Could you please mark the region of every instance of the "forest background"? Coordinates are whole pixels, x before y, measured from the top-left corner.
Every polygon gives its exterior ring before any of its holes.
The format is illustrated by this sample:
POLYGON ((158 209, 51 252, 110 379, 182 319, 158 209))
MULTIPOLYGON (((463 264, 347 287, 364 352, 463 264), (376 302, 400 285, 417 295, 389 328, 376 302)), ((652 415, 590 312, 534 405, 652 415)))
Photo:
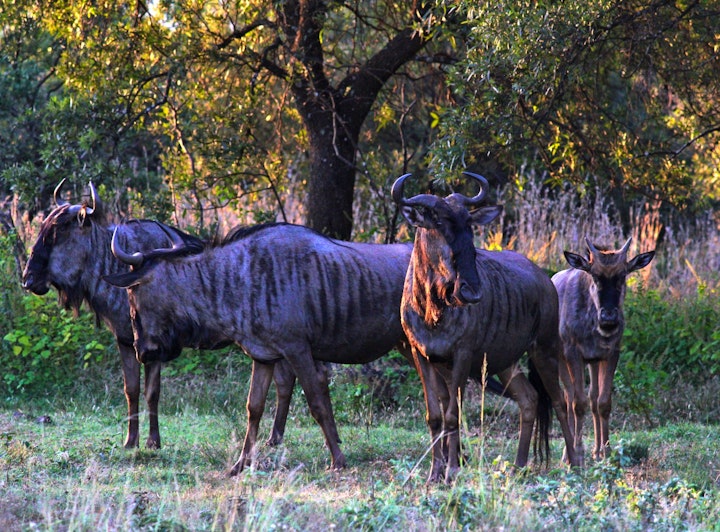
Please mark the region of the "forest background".
MULTIPOLYGON (((388 242, 413 238, 388 196, 395 177, 412 172, 415 191, 464 191, 463 169, 483 174, 492 185, 491 200, 505 205, 501 221, 478 232, 478 246, 521 251, 552 273, 564 267, 562 250, 584 251, 583 237, 616 246, 633 236, 632 253, 658 249, 651 267, 632 278, 623 355, 616 386, 620 411, 643 426, 656 427, 680 418, 715 424, 720 418, 720 333, 718 329, 720 157, 720 2, 659 0, 566 2, 524 1, 395 2, 292 0, 86 2, 9 0, 0 4, 0 282, 0 361, 0 393, 10 407, 63 395, 109 374, 119 380, 118 356, 107 330, 95 328, 92 316, 74 317, 60 310, 54 300, 22 293, 18 279, 41 220, 53 208, 53 189, 67 177, 67 200, 82 201, 92 180, 116 222, 129 218, 158 218, 206 238, 224 234, 234 225, 278 221, 301 223, 341 239, 388 242)), ((227 353, 187 353, 167 368, 178 380, 197 374, 221 377, 227 353)), ((355 400, 375 384, 353 380, 349 395, 355 400)), ((395 386, 398 372, 384 369, 395 386)))

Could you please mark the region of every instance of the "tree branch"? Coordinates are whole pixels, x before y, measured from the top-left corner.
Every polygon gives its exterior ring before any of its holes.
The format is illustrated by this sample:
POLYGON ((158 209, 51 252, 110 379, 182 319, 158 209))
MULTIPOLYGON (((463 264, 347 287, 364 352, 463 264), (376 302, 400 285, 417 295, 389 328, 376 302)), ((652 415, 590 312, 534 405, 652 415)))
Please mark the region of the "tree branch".
POLYGON ((258 28, 263 26, 267 26, 271 28, 275 28, 275 25, 270 20, 263 18, 256 20, 242 28, 235 28, 233 32, 216 45, 216 50, 222 50, 231 44, 234 40, 243 38, 248 34, 258 28))

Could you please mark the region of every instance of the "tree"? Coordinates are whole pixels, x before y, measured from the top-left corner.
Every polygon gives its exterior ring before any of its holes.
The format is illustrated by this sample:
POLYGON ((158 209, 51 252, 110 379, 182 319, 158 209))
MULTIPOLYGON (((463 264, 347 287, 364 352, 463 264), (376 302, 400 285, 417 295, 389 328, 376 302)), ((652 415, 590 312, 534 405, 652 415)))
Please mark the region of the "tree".
POLYGON ((465 2, 468 24, 468 52, 450 77, 458 106, 445 113, 440 125, 446 141, 435 152, 435 169, 445 173, 459 160, 495 169, 500 174, 509 174, 524 164, 546 171, 554 183, 569 181, 579 184, 597 181, 613 193, 620 208, 626 195, 634 193, 660 199, 679 208, 702 207, 708 198, 718 198, 718 141, 720 133, 720 58, 717 25, 720 8, 716 2, 655 0, 624 2, 597 0, 586 2, 465 2))
MULTIPOLYGON (((362 129, 377 100, 388 100, 388 81, 404 66, 422 79, 432 62, 410 65, 410 61, 430 40, 439 23, 431 2, 325 2, 310 0, 210 2, 199 0, 127 3, 104 1, 82 3, 59 1, 42 6, 25 6, 53 42, 59 62, 52 73, 61 81, 62 97, 58 100, 64 111, 82 109, 86 131, 62 131, 85 158, 85 163, 96 155, 109 172, 102 180, 119 189, 142 187, 141 179, 146 176, 157 191, 157 176, 165 176, 170 196, 189 200, 178 203, 195 211, 202 230, 208 210, 226 206, 252 205, 260 219, 269 217, 255 200, 268 190, 282 214, 282 196, 289 187, 284 175, 297 163, 306 184, 306 224, 332 235, 348 239, 353 226, 353 201, 362 129), (120 168, 136 167, 141 156, 145 172, 119 172, 120 168), (298 155, 307 152, 307 165, 298 155), (72 140, 79 137, 84 142, 79 146, 72 140)), ((147 203, 156 195, 137 192, 135 199, 147 203)), ((428 111, 417 105, 412 112, 427 116, 428 111)))

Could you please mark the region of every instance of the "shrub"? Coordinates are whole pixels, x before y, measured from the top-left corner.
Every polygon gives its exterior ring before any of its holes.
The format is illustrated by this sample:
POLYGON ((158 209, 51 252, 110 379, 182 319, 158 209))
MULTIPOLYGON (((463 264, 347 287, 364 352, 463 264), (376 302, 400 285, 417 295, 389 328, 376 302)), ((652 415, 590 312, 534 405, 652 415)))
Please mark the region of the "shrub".
POLYGON ((106 330, 97 328, 91 315, 84 313, 77 317, 61 308, 50 298, 24 295, 15 303, 21 311, 14 317, 12 328, 2 337, 2 358, 3 372, 2 379, 3 395, 43 392, 71 385, 92 364, 107 364, 107 360, 115 350, 113 336, 106 330))

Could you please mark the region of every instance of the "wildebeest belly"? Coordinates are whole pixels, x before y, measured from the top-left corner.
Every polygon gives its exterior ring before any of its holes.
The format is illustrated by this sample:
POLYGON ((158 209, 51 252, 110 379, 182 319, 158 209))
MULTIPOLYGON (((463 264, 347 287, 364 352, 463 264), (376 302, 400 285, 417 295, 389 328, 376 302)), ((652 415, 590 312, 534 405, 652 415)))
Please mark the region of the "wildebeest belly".
POLYGON ((450 364, 460 354, 470 352, 472 356, 471 375, 482 375, 484 365, 488 374, 494 374, 508 367, 516 361, 534 344, 537 329, 528 321, 513 328, 489 324, 480 329, 461 325, 463 320, 459 320, 453 325, 453 320, 447 320, 447 326, 430 327, 411 327, 412 342, 421 347, 424 354, 431 362, 440 363, 446 361, 450 364))

